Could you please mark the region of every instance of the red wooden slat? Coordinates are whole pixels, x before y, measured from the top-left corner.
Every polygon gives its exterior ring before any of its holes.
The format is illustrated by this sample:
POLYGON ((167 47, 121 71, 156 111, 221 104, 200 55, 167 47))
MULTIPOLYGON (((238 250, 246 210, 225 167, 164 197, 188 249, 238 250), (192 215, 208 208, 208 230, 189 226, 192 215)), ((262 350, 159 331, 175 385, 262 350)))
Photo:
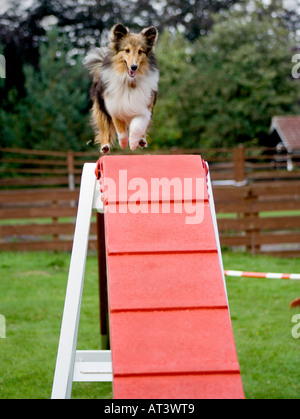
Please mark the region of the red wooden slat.
POLYGON ((208 201, 208 196, 206 188, 196 197, 196 178, 200 179, 204 179, 204 173, 202 169, 202 160, 200 156, 149 156, 109 156, 109 164, 105 164, 106 160, 103 157, 103 179, 108 183, 108 179, 112 179, 118 186, 115 195, 112 190, 108 190, 106 197, 109 203, 116 202, 127 202, 129 197, 139 184, 147 183, 149 194, 145 196, 142 192, 142 201, 149 201, 151 190, 155 191, 154 185, 159 181, 164 187, 160 187, 159 200, 164 200, 170 191, 170 197, 172 201, 182 200, 179 185, 184 185, 184 178, 188 184, 188 179, 193 179, 192 192, 191 198, 208 201))
POLYGON ((216 244, 209 206, 199 202, 199 220, 202 220, 202 213, 207 221, 196 224, 187 224, 187 219, 196 217, 183 212, 178 214, 174 214, 174 204, 170 205, 171 210, 169 214, 155 214, 151 213, 151 209, 145 214, 140 213, 134 214, 124 208, 128 212, 123 214, 116 212, 115 214, 107 213, 105 217, 106 221, 107 250, 109 255, 124 253, 172 252, 216 251, 216 244))
POLYGON ((239 369, 229 317, 227 309, 209 309, 181 310, 177 309, 168 311, 148 311, 111 313, 110 319, 111 329, 111 338, 113 349, 114 375, 133 375, 179 373, 197 373, 238 372, 239 369))
POLYGON ((167 254, 158 254, 153 256, 137 255, 125 255, 109 257, 108 261, 110 294, 110 306, 111 310, 162 308, 211 306, 216 307, 223 307, 227 305, 217 253, 207 254, 190 254, 167 254))
MULTIPOLYGON (((197 374, 169 375, 161 376, 157 375, 149 376, 119 377, 115 377, 114 382, 114 396, 118 399, 139 399, 144 398, 143 395, 147 395, 147 399, 185 399, 189 400, 198 399, 244 399, 243 387, 240 374, 228 374, 197 374)), ((190 412, 187 408, 186 413, 190 412)))

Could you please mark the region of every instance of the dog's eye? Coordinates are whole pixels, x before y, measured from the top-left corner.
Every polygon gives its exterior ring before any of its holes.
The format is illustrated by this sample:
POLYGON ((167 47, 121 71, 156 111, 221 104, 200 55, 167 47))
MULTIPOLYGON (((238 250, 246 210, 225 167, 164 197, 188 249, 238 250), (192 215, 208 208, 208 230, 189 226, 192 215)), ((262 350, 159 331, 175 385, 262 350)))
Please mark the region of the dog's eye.
POLYGON ((130 49, 128 48, 126 49, 125 50, 125 51, 127 54, 130 53, 130 49))
POLYGON ((141 50, 139 50, 138 53, 140 55, 144 52, 141 50))

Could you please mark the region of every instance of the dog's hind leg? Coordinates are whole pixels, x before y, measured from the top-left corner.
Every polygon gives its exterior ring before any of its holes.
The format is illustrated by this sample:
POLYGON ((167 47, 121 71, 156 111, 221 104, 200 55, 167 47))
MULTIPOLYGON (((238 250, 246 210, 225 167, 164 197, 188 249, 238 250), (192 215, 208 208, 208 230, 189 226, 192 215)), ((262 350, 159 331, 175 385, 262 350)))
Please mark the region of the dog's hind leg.
POLYGON ((112 121, 109 121, 109 123, 107 127, 105 127, 101 133, 101 151, 104 155, 105 154, 109 153, 113 144, 116 134, 116 132, 113 124, 112 121))
POLYGON ((119 143, 121 148, 124 150, 127 148, 128 144, 128 137, 127 126, 125 122, 117 118, 113 118, 113 122, 116 130, 117 132, 119 143))
POLYGON ((92 123, 94 128, 95 134, 95 143, 100 144, 101 146, 101 152, 106 155, 111 149, 114 140, 116 135, 115 127, 110 116, 103 112, 99 107, 97 103, 94 103, 92 111, 92 123))

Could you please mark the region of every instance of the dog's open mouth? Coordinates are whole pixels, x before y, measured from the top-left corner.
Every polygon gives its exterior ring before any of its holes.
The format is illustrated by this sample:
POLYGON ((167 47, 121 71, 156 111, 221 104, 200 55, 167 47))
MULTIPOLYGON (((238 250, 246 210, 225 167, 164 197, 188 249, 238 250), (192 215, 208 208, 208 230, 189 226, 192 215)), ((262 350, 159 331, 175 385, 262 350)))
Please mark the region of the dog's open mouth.
POLYGON ((134 78, 136 76, 137 70, 134 71, 130 69, 128 69, 128 73, 131 78, 134 78))

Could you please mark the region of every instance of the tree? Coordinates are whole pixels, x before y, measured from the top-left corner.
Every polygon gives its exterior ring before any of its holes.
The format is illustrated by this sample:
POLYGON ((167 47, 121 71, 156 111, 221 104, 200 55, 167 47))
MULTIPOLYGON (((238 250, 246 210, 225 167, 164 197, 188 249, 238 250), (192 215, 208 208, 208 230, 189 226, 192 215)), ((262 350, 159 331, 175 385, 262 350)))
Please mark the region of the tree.
MULTIPOLYGON (((149 142, 152 147, 170 147, 187 145, 187 139, 184 135, 185 127, 181 124, 181 120, 188 118, 189 111, 186 108, 186 103, 190 93, 187 89, 187 82, 192 79, 195 70, 194 66, 189 59, 192 49, 190 42, 186 40, 181 33, 172 34, 167 31, 160 35, 160 40, 156 50, 160 72, 160 79, 158 99, 154 112, 153 124, 151 128, 149 142)), ((194 88, 191 94, 194 95, 194 88)))
POLYGON ((195 46, 194 62, 198 68, 198 76, 195 81, 201 86, 200 117, 194 114, 191 119, 192 126, 198 120, 202 119, 202 123, 198 125, 202 137, 210 143, 218 146, 225 143, 229 145, 252 140, 256 138, 260 141, 266 140, 272 116, 279 114, 298 113, 300 108, 297 104, 300 95, 299 84, 294 82, 291 77, 291 59, 296 40, 279 18, 274 16, 274 11, 268 14, 268 10, 262 3, 256 2, 257 8, 251 12, 246 7, 232 13, 228 17, 230 24, 224 22, 223 18, 219 17, 210 35, 195 46))
POLYGON ((86 143, 93 137, 89 125, 88 102, 88 96, 90 80, 84 69, 80 60, 74 60, 70 54, 70 45, 64 39, 59 37, 57 30, 53 29, 48 34, 49 42, 41 45, 40 50, 40 72, 36 71, 32 66, 25 66, 25 79, 26 97, 19 103, 13 116, 13 135, 17 144, 28 148, 41 149, 68 150, 66 149, 81 150, 86 149, 86 143))
POLYGON ((116 1, 100 0, 92 0, 88 2, 78 2, 78 0, 66 0, 62 2, 58 0, 33 0, 33 3, 24 11, 23 0, 13 0, 11 7, 0 18, 0 42, 4 47, 5 55, 7 59, 8 73, 4 94, 7 96, 10 89, 16 87, 20 98, 25 96, 24 83, 25 81, 23 69, 24 64, 29 64, 38 70, 39 60, 39 48, 40 42, 45 41, 46 33, 46 29, 45 19, 51 16, 56 18, 58 27, 59 34, 67 37, 71 45, 77 48, 84 49, 88 48, 92 40, 95 42, 99 39, 103 30, 112 26, 114 21, 119 18, 117 9, 115 6, 116 1))
POLYGON ((59 33, 67 36, 72 45, 78 49, 86 50, 92 45, 99 42, 103 35, 107 35, 108 30, 117 22, 121 22, 135 30, 141 30, 144 26, 157 25, 161 33, 166 28, 183 28, 185 36, 189 39, 194 40, 200 35, 205 34, 210 30, 213 23, 211 13, 222 10, 241 0, 157 0, 153 3, 146 0, 91 0, 87 1, 69 0, 32 0, 30 7, 24 8, 23 0, 12 0, 12 4, 8 11, 0 17, 0 42, 4 46, 8 64, 8 76, 5 89, 5 95, 12 87, 16 87, 20 98, 25 96, 23 67, 24 63, 33 65, 37 70, 39 61, 39 43, 45 39, 47 18, 51 17, 56 19, 59 33))
MULTIPOLYGON (((15 90, 11 90, 8 98, 4 96, 5 86, 5 78, 0 78, 0 147, 9 146, 11 145, 12 139, 11 122, 10 114, 6 111, 7 103, 8 101, 11 107, 13 107, 15 90)), ((0 43, 0 54, 4 54, 4 50, 0 43)))
MULTIPOLYGON (((82 65, 82 54, 86 46, 94 41, 122 15, 125 20, 136 13, 130 25, 136 29, 149 23, 166 10, 164 18, 167 23, 175 5, 183 14, 175 13, 173 23, 180 30, 161 33, 157 51, 161 75, 160 90, 149 141, 155 147, 183 146, 187 147, 232 145, 257 139, 261 141, 267 138, 271 117, 276 114, 299 113, 299 82, 291 79, 293 48, 296 44, 295 20, 292 26, 288 13, 282 6, 282 0, 272 0, 268 6, 259 1, 236 3, 232 9, 226 11, 226 2, 203 2, 171 0, 164 2, 147 3, 135 0, 129 3, 125 0, 92 0, 88 2, 48 0, 36 0, 35 6, 27 12, 27 23, 23 13, 11 12, 11 28, 6 27, 8 38, 18 46, 10 52, 16 57, 11 60, 7 57, 8 77, 2 90, 0 85, 0 144, 23 146, 31 148, 84 149, 92 134, 89 123, 88 95, 90 80, 82 65), (215 25, 204 35, 192 42, 187 38, 191 28, 177 25, 180 19, 189 21, 187 12, 192 6, 203 7, 208 4, 223 3, 223 8, 215 15, 209 14, 215 25), (37 57, 24 67, 24 76, 16 77, 14 64, 20 60, 19 69, 21 73, 23 59, 28 52, 27 45, 36 45, 37 57), (48 34, 44 32, 41 16, 46 16, 51 12, 55 13, 59 26, 48 34), (12 78, 22 81, 22 77, 26 79, 22 92, 13 85, 12 78), (21 45, 26 36, 33 38, 32 43, 21 45), (98 18, 102 20, 97 33, 96 27, 98 18), (140 8, 141 4, 146 7, 144 16, 140 8), (86 20, 86 16, 93 18, 90 23, 86 20), (29 27, 37 30, 30 33, 29 27)), ((3 42, 5 52, 12 44, 3 42)), ((3 34, 0 18, 0 39, 3 34)))
POLYGON ((213 25, 213 14, 223 10, 227 10, 235 4, 240 2, 242 0, 197 0, 199 1, 191 0, 168 0, 163 8, 162 19, 163 27, 166 27, 180 29, 188 39, 193 41, 200 36, 208 34, 213 25))
POLYGON ((296 43, 295 37, 280 18, 281 9, 277 9, 277 15, 261 3, 256 3, 256 9, 251 11, 245 6, 227 13, 226 20, 223 13, 215 16, 215 24, 210 33, 193 44, 178 46, 178 35, 177 42, 168 40, 159 47, 159 60, 162 72, 161 89, 161 99, 155 114, 158 121, 169 129, 169 133, 165 133, 163 139, 157 125, 153 126, 153 134, 168 145, 183 145, 187 147, 210 146, 231 146, 241 142, 247 142, 256 139, 260 142, 267 141, 272 116, 279 114, 299 113, 298 101, 300 94, 299 82, 292 80, 291 75, 293 48, 296 43))
MULTIPOLYGON (((244 0, 157 0, 153 3, 146 0, 91 0, 87 1, 69 0, 33 0, 29 7, 24 8, 24 0, 10 0, 11 7, 0 18, 0 42, 4 47, 7 60, 8 75, 3 93, 6 97, 11 89, 16 86, 19 98, 25 97, 23 64, 31 64, 38 70, 39 58, 39 44, 46 39, 47 21, 51 17, 56 20, 60 35, 65 35, 74 48, 81 50, 87 50, 91 45, 98 44, 116 22, 122 22, 133 29, 138 30, 145 26, 156 24, 161 34, 164 30, 179 30, 188 39, 194 41, 201 36, 209 34, 213 26, 214 20, 213 13, 220 12, 226 20, 226 11, 235 5, 244 4, 244 0)), ((271 0, 268 13, 274 12, 293 31, 300 29, 300 21, 297 9, 293 10, 279 9, 277 3, 282 0, 271 0)), ((263 7, 260 12, 266 13, 263 7)))

